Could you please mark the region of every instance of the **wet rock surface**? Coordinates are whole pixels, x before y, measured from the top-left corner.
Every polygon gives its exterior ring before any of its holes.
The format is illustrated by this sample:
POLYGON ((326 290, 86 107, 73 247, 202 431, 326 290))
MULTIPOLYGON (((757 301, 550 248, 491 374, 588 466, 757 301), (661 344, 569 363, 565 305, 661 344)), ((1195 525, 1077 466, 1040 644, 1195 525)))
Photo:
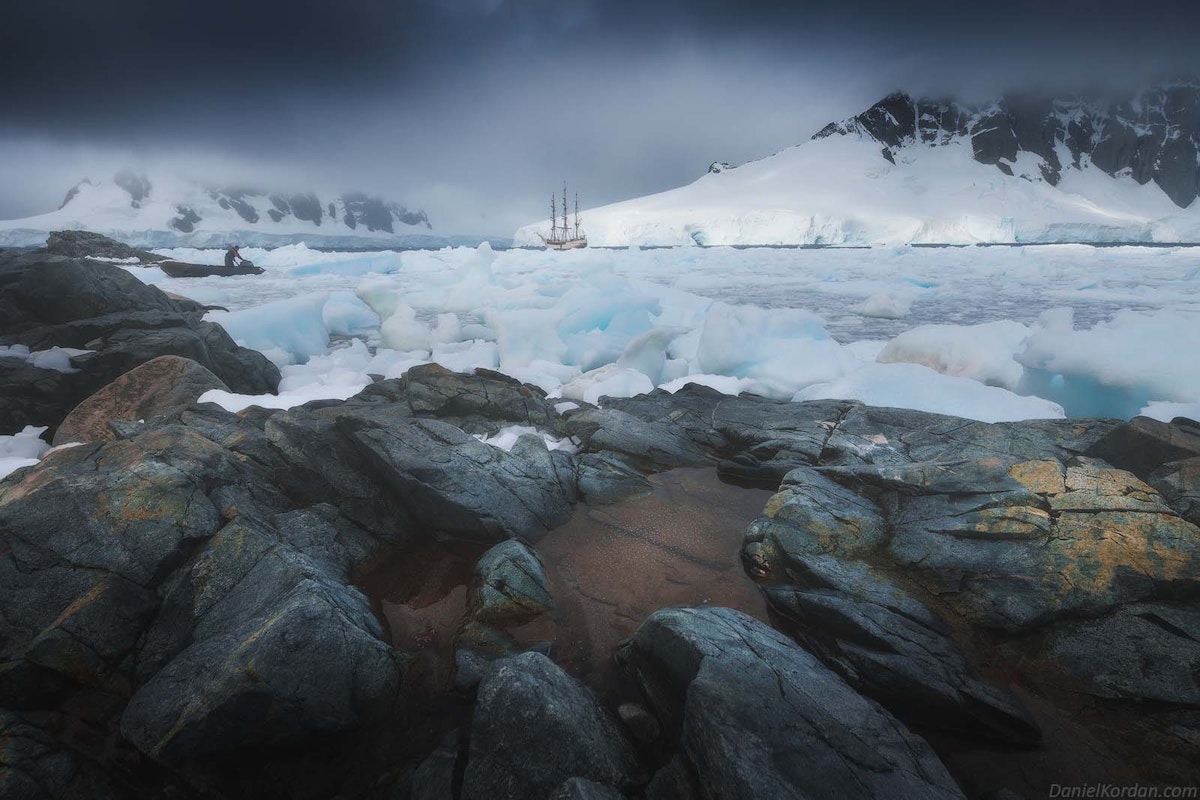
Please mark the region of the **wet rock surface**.
MULTIPOLYGON (((110 421, 109 439, 59 451, 0 482, 0 797, 26 797, 772 797, 961 797, 1009 791, 1033 797, 1070 778, 1195 782, 1200 744, 1200 533, 1194 523, 1196 476, 1193 424, 1077 420, 992 424, 842 402, 782 403, 688 387, 558 413, 538 390, 485 370, 468 376, 424 366, 342 401, 239 413, 188 403, 138 422, 110 421), (548 450, 539 436, 521 437, 509 453, 478 439, 517 424, 569 439, 577 451, 548 450)), ((186 317, 165 298, 147 297, 164 317, 186 317)))
POLYGON ((541 560, 535 550, 518 540, 508 540, 491 548, 480 558, 475 570, 475 580, 470 602, 472 617, 484 622, 520 623, 528 621, 553 608, 554 604, 541 560))
POLYGON ((465 621, 456 634, 454 657, 455 687, 463 691, 475 690, 495 659, 521 652, 521 647, 507 630, 529 622, 556 607, 540 555, 522 540, 510 539, 487 549, 474 567, 465 621))

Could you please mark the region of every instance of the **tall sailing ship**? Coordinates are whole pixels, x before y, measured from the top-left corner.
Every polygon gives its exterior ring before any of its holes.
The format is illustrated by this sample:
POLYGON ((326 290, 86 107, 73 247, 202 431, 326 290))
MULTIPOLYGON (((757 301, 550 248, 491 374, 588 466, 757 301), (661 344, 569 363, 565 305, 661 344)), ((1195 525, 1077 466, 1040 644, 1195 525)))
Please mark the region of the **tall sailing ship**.
POLYGON ((551 231, 549 237, 539 234, 539 236, 548 249, 559 250, 566 250, 582 248, 587 246, 587 239, 580 226, 579 206, 577 192, 575 196, 574 225, 573 229, 568 226, 567 203, 567 187, 564 181, 562 200, 562 208, 561 221, 559 218, 555 194, 551 195, 551 231))

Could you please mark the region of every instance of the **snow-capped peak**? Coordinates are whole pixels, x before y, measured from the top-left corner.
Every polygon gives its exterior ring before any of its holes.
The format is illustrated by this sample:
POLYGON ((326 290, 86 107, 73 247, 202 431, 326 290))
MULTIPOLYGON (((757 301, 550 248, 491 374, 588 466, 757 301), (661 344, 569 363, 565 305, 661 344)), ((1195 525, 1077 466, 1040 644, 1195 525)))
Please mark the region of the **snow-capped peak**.
POLYGON ((1110 176, 1127 174, 1142 185, 1153 181, 1179 208, 1188 208, 1200 192, 1200 82, 1180 80, 1142 89, 1125 99, 1084 94, 1057 98, 1046 95, 1008 95, 984 104, 970 105, 944 99, 916 99, 905 93, 893 93, 853 118, 828 125, 811 138, 818 139, 836 135, 865 135, 883 145, 882 156, 893 161, 897 150, 917 144, 940 146, 957 142, 969 143, 976 161, 993 166, 1008 175, 1013 175, 1012 167, 1025 153, 1040 158, 1040 177, 1053 186, 1059 183, 1064 171, 1093 165, 1110 176))

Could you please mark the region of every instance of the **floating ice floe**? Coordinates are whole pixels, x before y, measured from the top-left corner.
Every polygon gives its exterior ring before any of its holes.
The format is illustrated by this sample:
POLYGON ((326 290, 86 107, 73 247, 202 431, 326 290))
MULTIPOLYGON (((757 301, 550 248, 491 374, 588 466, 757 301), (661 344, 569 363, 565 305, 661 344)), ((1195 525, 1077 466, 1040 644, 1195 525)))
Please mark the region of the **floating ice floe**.
POLYGON ((522 436, 530 435, 540 438, 545 444, 548 450, 560 450, 570 453, 578 452, 578 442, 568 438, 559 439, 546 432, 530 426, 521 426, 515 425, 505 427, 492 436, 478 434, 474 437, 485 443, 505 451, 510 452, 522 436))
POLYGON ((877 293, 870 296, 861 303, 851 309, 862 316, 886 319, 900 319, 909 315, 915 298, 910 294, 877 293))
POLYGON ((20 344, 8 346, 0 346, 0 358, 14 358, 22 360, 36 368, 53 370, 64 373, 71 373, 79 371, 71 365, 71 358, 87 354, 94 351, 84 349, 53 347, 45 350, 31 351, 29 347, 20 344))
POLYGON ((992 422, 1011 421, 1039 418, 1061 418, 1065 416, 1061 405, 1041 398, 1022 396, 1001 388, 988 386, 971 379, 945 375, 918 364, 876 364, 867 365, 840 379, 827 383, 811 385, 799 391, 793 398, 798 401, 824 399, 856 400, 868 405, 898 407, 992 422))
POLYGON ((48 429, 44 427, 25 426, 23 430, 13 435, 0 435, 0 480, 22 467, 35 465, 50 449, 50 445, 39 437, 48 429))

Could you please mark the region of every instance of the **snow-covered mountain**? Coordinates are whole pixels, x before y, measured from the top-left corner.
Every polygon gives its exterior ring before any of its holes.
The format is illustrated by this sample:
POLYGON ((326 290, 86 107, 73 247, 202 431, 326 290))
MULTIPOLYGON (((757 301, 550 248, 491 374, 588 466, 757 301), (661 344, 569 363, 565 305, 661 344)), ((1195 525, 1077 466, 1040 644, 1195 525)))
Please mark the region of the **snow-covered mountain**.
MULTIPOLYGON (((1200 81, 1165 83, 1124 98, 1007 96, 980 106, 893 93, 855 117, 825 127, 802 144, 735 168, 718 162, 698 181, 681 188, 586 211, 584 224, 590 243, 598 246, 705 244, 858 244, 1028 242, 1199 242, 1200 226, 1200 81)), ((518 230, 515 244, 535 245, 548 220, 518 230)))
POLYGON ((424 211, 410 210, 403 205, 360 193, 334 195, 209 187, 171 175, 157 175, 152 177, 126 170, 105 181, 83 180, 69 191, 59 209, 39 216, 0 222, 0 245, 21 246, 43 243, 49 230, 87 229, 143 248, 182 245, 223 246, 233 242, 249 245, 295 241, 376 244, 431 239, 431 225, 424 211))

